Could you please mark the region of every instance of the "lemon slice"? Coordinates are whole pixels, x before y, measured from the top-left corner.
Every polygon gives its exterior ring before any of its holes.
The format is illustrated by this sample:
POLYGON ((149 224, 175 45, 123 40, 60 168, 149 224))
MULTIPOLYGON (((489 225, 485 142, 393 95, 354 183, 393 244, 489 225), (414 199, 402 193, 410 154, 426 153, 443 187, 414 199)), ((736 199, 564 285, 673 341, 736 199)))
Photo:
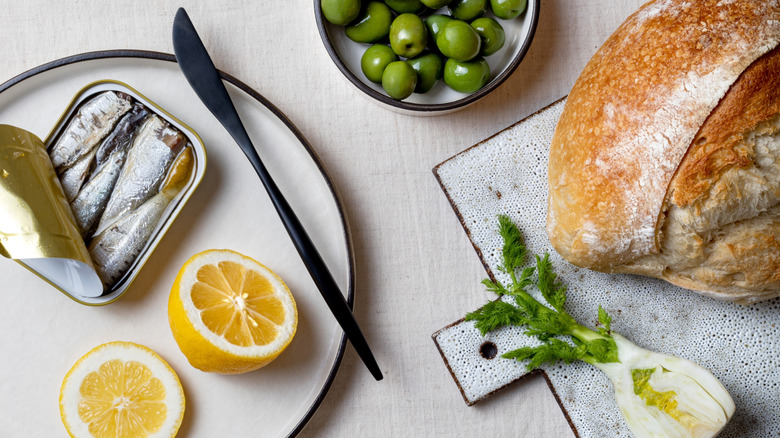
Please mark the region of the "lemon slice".
POLYGON ((208 250, 195 255, 182 267, 174 283, 169 298, 169 321, 175 340, 192 366, 203 371, 230 374, 244 373, 265 366, 277 357, 291 341, 297 329, 297 311, 293 297, 284 282, 268 268, 251 258, 230 250, 208 250))
POLYGON ((128 342, 111 342, 96 347, 78 360, 64 378, 59 401, 62 420, 70 436, 76 438, 86 437, 95 438, 151 438, 175 436, 182 421, 185 403, 182 387, 176 374, 166 362, 152 350, 144 346, 128 342))

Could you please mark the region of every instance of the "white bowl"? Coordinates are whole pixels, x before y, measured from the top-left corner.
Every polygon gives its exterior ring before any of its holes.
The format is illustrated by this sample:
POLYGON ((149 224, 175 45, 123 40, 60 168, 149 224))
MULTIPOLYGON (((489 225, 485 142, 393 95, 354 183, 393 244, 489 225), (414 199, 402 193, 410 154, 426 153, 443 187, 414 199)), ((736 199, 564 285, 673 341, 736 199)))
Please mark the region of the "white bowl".
MULTIPOLYGON (((324 45, 332 60, 348 80, 374 101, 392 110, 420 115, 437 115, 452 112, 470 105, 494 90, 510 76, 520 63, 529 49, 539 19, 540 0, 529 0, 525 12, 517 18, 510 20, 498 20, 506 33, 506 41, 503 48, 492 55, 485 57, 490 67, 491 75, 489 82, 482 89, 470 94, 464 94, 451 90, 441 79, 429 92, 422 94, 415 93, 406 99, 401 101, 390 98, 384 91, 381 85, 369 81, 362 72, 360 64, 362 55, 370 45, 354 42, 345 35, 344 27, 334 25, 326 20, 321 11, 320 0, 314 0, 316 22, 324 45)), ((428 10, 422 15, 426 16, 434 13, 449 15, 447 7, 434 11, 428 10)), ((496 18, 489 11, 486 16, 496 18)))

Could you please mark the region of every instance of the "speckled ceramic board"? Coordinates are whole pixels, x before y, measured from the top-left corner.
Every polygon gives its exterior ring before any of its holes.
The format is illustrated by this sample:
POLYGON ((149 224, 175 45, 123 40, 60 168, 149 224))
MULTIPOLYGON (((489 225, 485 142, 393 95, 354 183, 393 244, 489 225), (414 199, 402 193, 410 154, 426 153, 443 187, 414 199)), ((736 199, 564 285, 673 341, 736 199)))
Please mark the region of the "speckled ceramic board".
MULTIPOLYGON (((551 247, 544 228, 546 213, 548 148, 565 100, 561 100, 438 165, 434 172, 490 277, 506 283, 510 278, 496 269, 500 262, 502 241, 497 232, 497 215, 506 214, 520 227, 529 250, 536 254, 549 253, 555 269, 568 287, 567 309, 575 319, 594 328, 599 304, 613 317, 612 329, 645 348, 686 358, 711 370, 727 388, 737 405, 737 412, 720 436, 765 438, 780 436, 780 339, 777 334, 780 323, 780 298, 748 307, 709 299, 659 280, 640 276, 604 274, 575 267, 562 259, 551 247)), ((528 375, 522 363, 500 357, 504 352, 536 342, 517 328, 506 328, 482 337, 472 322, 460 320, 434 333, 433 338, 466 403, 470 405, 528 375)), ((578 437, 631 437, 615 403, 611 382, 599 371, 586 363, 546 366, 542 371, 578 437)), ((476 309, 463 309, 463 315, 476 309)))

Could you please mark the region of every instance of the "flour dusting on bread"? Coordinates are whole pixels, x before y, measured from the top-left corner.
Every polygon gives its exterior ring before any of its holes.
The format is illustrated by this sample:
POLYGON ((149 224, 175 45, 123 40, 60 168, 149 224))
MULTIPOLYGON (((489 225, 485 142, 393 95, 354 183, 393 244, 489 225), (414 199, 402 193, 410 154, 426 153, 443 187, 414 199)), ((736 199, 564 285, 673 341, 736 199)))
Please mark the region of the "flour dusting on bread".
MULTIPOLYGON (((752 277, 732 263, 728 271, 718 274, 711 258, 730 233, 743 233, 749 227, 725 227, 766 214, 778 202, 771 175, 778 160, 768 118, 740 108, 743 122, 722 147, 698 134, 719 104, 728 118, 735 110, 720 103, 736 92, 732 88, 745 70, 780 44, 780 2, 776 0, 731 2, 711 0, 688 2, 677 0, 660 0, 648 3, 624 22, 591 59, 572 89, 551 144, 549 174, 548 235, 560 254, 576 265, 609 272, 631 272, 657 276, 722 298, 749 302, 780 294, 780 279, 773 280, 772 273, 752 277), (674 180, 698 190, 699 200, 688 199, 687 210, 677 210, 676 197, 687 195, 674 180), (718 167, 720 160, 732 160, 717 175, 702 173, 696 164, 711 158, 710 167, 718 167), (692 269, 683 273, 669 267, 684 264, 692 269), (705 146, 691 154, 703 137, 705 146), (705 264, 712 272, 704 274, 705 264)), ((772 247, 773 243, 753 236, 756 251, 772 247)), ((780 77, 780 68, 759 76, 762 81, 780 77)), ((723 121, 716 119, 713 131, 727 131, 723 121)), ((770 230, 765 236, 780 238, 770 230)), ((766 95, 780 93, 764 89, 766 95)))

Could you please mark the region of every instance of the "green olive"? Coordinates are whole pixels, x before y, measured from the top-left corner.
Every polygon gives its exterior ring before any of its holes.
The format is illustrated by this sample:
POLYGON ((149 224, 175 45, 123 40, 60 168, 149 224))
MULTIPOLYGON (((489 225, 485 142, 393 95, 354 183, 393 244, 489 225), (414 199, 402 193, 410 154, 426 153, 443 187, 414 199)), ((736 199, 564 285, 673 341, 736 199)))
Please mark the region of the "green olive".
POLYGON ((425 19, 425 23, 428 31, 428 35, 429 47, 433 49, 438 50, 438 48, 436 44, 436 40, 440 31, 446 23, 453 19, 449 16, 440 14, 434 14, 429 16, 425 19))
POLYGON ((348 38, 356 42, 363 43, 374 43, 388 36, 390 28, 393 18, 392 13, 387 5, 380 2, 372 1, 366 6, 361 14, 353 24, 346 27, 345 32, 348 38))
POLYGON ((377 83, 381 83, 383 74, 385 69, 389 64, 398 60, 397 56, 390 47, 382 44, 375 44, 367 49, 364 53, 361 59, 361 68, 365 76, 371 81, 377 83))
POLYGON ((417 84, 414 90, 415 93, 427 93, 442 77, 444 64, 441 57, 435 53, 430 52, 426 52, 416 57, 406 61, 417 71, 417 84))
POLYGON ((480 17, 486 13, 488 5, 487 0, 454 0, 449 6, 452 17, 464 21, 470 21, 476 18, 480 17))
POLYGON ((417 73, 411 65, 404 61, 396 61, 389 64, 385 69, 382 78, 382 85, 384 89, 390 97, 397 100, 401 100, 410 96, 413 92, 416 86, 417 80, 417 73))
POLYGON ((439 9, 448 5, 453 1, 451 0, 420 0, 423 4, 429 8, 434 9, 439 9))
POLYGON ((454 59, 448 59, 445 65, 443 75, 444 82, 451 88, 456 91, 462 93, 472 93, 482 88, 489 81, 490 75, 490 70, 487 62, 482 58, 478 58, 467 62, 458 61, 454 59))
POLYGON ((461 61, 467 61, 475 57, 480 53, 481 45, 481 40, 476 30, 467 23, 460 20, 451 20, 446 23, 438 34, 436 42, 441 53, 446 57, 455 59, 461 61))
POLYGON ((361 0, 321 0, 321 9, 324 16, 328 21, 335 25, 344 26, 348 24, 358 17, 361 7, 361 0))
POLYGON ((490 0, 491 9, 496 17, 506 20, 512 19, 524 12, 527 6, 527 0, 490 0))
POLYGON ((482 17, 475 20, 471 23, 472 28, 474 28, 481 39, 481 46, 480 55, 485 56, 489 56, 502 48, 505 42, 505 33, 503 28, 495 19, 488 17, 482 17))
POLYGON ((400 14, 407 13, 416 13, 422 11, 425 7, 420 0, 385 0, 385 2, 389 7, 395 11, 400 14))
POLYGON ((424 23, 420 17, 411 13, 404 13, 396 17, 391 24, 389 36, 390 44, 394 52, 400 56, 410 58, 415 56, 422 52, 426 45, 427 41, 427 29, 424 23))

